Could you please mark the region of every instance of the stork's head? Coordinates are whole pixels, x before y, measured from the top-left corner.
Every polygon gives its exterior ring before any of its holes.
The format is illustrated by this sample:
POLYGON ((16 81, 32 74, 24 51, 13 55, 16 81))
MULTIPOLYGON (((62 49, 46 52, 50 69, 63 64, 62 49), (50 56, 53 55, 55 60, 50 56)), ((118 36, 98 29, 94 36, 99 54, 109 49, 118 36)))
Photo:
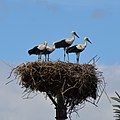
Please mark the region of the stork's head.
POLYGON ((73 32, 72 30, 72 35, 78 37, 79 39, 79 37, 74 30, 73 32))
POLYGON ((92 44, 92 42, 86 37, 84 37, 84 40, 87 41, 92 44))
POLYGON ((44 45, 47 46, 48 42, 46 41, 45 40, 44 45))

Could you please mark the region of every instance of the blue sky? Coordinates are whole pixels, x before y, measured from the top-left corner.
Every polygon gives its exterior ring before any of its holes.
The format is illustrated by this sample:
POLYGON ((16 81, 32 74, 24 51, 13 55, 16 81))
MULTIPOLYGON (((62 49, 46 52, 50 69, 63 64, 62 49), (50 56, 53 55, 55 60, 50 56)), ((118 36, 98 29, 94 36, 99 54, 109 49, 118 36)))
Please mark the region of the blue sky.
MULTIPOLYGON (((84 43, 83 37, 87 36, 91 40, 93 44, 89 44, 85 50, 81 55, 80 62, 84 63, 88 62, 91 58, 97 54, 97 55, 102 58, 98 61, 97 65, 101 71, 103 71, 105 79, 107 83, 107 87, 106 88, 109 96, 115 96, 114 92, 119 90, 120 66, 120 57, 119 53, 120 37, 120 1, 118 0, 69 0, 62 0, 58 1, 54 0, 0 0, 0 66, 4 69, 0 69, 0 94, 1 98, 0 107, 0 115, 2 118, 2 120, 19 120, 22 116, 22 120, 26 120, 27 119, 32 120, 32 114, 33 112, 37 119, 47 119, 49 118, 54 119, 54 108, 49 100, 47 102, 43 96, 38 96, 31 100, 24 100, 21 98, 22 94, 22 89, 14 82, 6 87, 5 85, 6 81, 11 69, 3 61, 4 61, 8 64, 15 66, 17 62, 17 64, 25 63, 25 62, 37 60, 37 56, 29 56, 27 51, 36 45, 43 43, 44 41, 48 41, 48 44, 51 45, 55 42, 71 36, 71 31, 75 31, 80 37, 80 39, 76 38, 73 44, 84 43), (34 113, 35 110, 41 113, 34 113), (38 104, 43 107, 39 108, 38 104), (49 116, 46 116, 46 112, 49 116), (26 115, 29 114, 29 116, 26 115)), ((85 109, 80 111, 81 118, 74 116, 74 120, 83 119, 87 119, 89 118, 95 120, 96 118, 99 120, 104 119, 109 120, 113 120, 112 104, 109 103, 105 95, 103 95, 98 108, 90 105, 86 105, 85 109), (106 115, 103 114, 106 112, 106 115)), ((50 56, 51 60, 55 60, 59 59, 63 60, 63 49, 56 49, 50 56)), ((71 53, 70 57, 70 61, 74 63, 75 62, 75 55, 71 53)))
MULTIPOLYGON (((44 41, 48 41, 49 45, 52 45, 56 41, 69 37, 71 37, 71 31, 76 31, 80 38, 75 40, 74 44, 83 43, 83 38, 86 36, 91 40, 93 44, 88 46, 85 51, 81 55, 81 63, 87 62, 90 59, 97 54, 101 58, 99 62, 102 64, 119 64, 119 57, 118 53, 119 49, 119 33, 120 23, 119 25, 120 17, 120 10, 119 8, 120 4, 120 0, 110 0, 112 1, 104 0, 86 0, 83 2, 79 0, 73 1, 74 0, 64 1, 62 0, 58 2, 54 0, 20 0, 22 1, 16 0, 1 0, 0 7, 0 38, 1 42, 0 47, 0 59, 2 60, 20 62, 33 61, 38 58, 35 56, 29 56, 27 53, 28 49, 29 49, 36 45, 43 43, 44 41)), ((51 54, 51 60, 55 60, 59 58, 63 61, 63 51, 64 50, 60 49, 51 54)), ((70 58, 71 62, 75 62, 75 55, 71 53, 70 58)))

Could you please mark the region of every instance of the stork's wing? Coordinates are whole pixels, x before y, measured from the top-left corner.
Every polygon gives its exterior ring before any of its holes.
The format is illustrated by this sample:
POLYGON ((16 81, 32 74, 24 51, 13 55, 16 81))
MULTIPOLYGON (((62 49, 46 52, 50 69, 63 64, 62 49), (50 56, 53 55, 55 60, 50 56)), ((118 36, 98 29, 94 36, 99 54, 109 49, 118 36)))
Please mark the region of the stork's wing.
POLYGON ((55 49, 54 47, 50 46, 46 46, 46 48, 43 52, 43 54, 48 54, 52 53, 55 49))
POLYGON ((39 46, 36 46, 32 48, 33 49, 28 50, 28 54, 31 55, 33 54, 38 55, 40 52, 38 48, 37 47, 39 46))
POLYGON ((77 49, 75 44, 74 46, 72 46, 68 48, 67 47, 66 53, 69 54, 67 53, 72 53, 76 52, 77 49))
POLYGON ((45 45, 44 44, 40 44, 38 47, 39 50, 41 51, 45 50, 45 45))
POLYGON ((48 51, 52 52, 56 49, 52 46, 47 46, 46 49, 48 51))
POLYGON ((58 42, 54 43, 56 49, 57 48, 68 47, 68 45, 70 44, 66 43, 65 39, 63 40, 62 40, 58 42))

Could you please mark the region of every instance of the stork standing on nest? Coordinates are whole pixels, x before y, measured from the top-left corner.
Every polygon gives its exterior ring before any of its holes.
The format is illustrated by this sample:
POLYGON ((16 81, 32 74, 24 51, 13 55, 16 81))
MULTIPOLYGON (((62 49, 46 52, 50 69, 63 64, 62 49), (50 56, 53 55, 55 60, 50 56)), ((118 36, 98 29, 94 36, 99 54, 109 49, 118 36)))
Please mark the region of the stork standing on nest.
POLYGON ((46 46, 46 48, 44 52, 42 54, 46 55, 44 56, 48 55, 48 59, 47 59, 49 62, 49 56, 55 49, 55 45, 51 46, 46 46))
POLYGON ((72 31, 72 38, 67 38, 62 40, 58 42, 55 42, 54 44, 56 49, 57 48, 63 48, 64 50, 64 60, 65 62, 66 52, 66 48, 70 46, 71 46, 75 39, 75 37, 76 35, 79 39, 79 36, 75 33, 77 32, 72 31))
MULTIPOLYGON (((48 43, 45 41, 44 44, 39 44, 41 45, 36 46, 33 48, 29 50, 28 49, 28 54, 31 55, 38 55, 38 60, 41 60, 41 56, 45 50, 48 43)), ((45 59, 46 61, 46 58, 45 59)))
POLYGON ((76 60, 78 64, 79 62, 80 53, 86 48, 88 42, 92 44, 92 43, 86 36, 84 39, 85 43, 83 44, 79 44, 72 46, 68 48, 67 48, 66 52, 68 55, 68 62, 69 60, 69 53, 76 53, 76 60))

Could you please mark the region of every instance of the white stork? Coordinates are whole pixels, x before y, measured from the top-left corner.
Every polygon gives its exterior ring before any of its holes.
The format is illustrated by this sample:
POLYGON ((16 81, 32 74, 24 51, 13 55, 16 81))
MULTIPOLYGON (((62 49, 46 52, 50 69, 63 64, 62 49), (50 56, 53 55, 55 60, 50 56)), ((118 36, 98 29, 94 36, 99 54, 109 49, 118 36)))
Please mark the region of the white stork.
MULTIPOLYGON (((39 44, 41 45, 36 46, 33 48, 29 50, 28 51, 29 56, 30 55, 35 55, 33 54, 38 55, 38 60, 41 60, 41 56, 45 50, 48 43, 45 41, 44 44, 39 44)), ((46 59, 46 58, 45 57, 45 59, 46 59)))
POLYGON ((70 46, 71 46, 71 45, 74 41, 75 40, 75 36, 77 36, 79 39, 79 36, 75 33, 77 32, 72 31, 72 38, 67 38, 62 40, 58 42, 55 42, 54 44, 56 49, 57 48, 64 48, 64 60, 65 62, 66 52, 66 48, 70 46))
MULTIPOLYGON (((86 48, 87 44, 87 42, 91 43, 92 45, 92 43, 86 36, 84 39, 85 43, 83 44, 79 44, 69 47, 66 51, 67 54, 72 53, 76 53, 76 60, 78 64, 79 62, 80 53, 86 48)), ((68 62, 69 60, 69 54, 68 56, 68 62)))
POLYGON ((48 55, 48 59, 47 59, 49 62, 49 54, 51 54, 55 49, 55 45, 51 46, 46 46, 46 48, 44 52, 42 54, 46 55, 44 56, 48 55))

